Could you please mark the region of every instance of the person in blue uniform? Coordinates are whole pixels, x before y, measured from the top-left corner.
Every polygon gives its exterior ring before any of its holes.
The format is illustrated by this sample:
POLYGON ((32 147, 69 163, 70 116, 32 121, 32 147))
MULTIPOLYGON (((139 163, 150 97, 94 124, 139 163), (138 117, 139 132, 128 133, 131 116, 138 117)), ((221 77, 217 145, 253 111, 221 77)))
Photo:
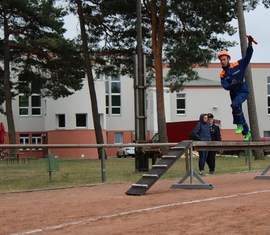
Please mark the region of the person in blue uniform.
POLYGON ((244 116, 242 108, 242 104, 247 100, 249 92, 248 84, 244 81, 244 77, 246 69, 249 63, 253 53, 252 43, 253 39, 250 35, 248 38, 248 46, 246 51, 246 55, 241 59, 234 63, 230 63, 231 57, 227 51, 221 51, 218 55, 223 70, 220 74, 220 78, 221 84, 224 89, 229 91, 231 100, 232 101, 231 105, 233 118, 233 123, 237 125, 235 133, 238 134, 242 134, 244 137, 244 141, 248 141, 250 139, 251 135, 249 128, 244 116))

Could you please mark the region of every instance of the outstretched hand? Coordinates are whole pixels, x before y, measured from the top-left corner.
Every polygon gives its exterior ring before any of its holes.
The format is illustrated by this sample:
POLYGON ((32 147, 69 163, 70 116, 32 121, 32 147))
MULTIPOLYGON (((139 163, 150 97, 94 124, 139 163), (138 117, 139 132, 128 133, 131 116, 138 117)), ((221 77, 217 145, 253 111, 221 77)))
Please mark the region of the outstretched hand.
POLYGON ((252 45, 252 42, 256 44, 258 44, 257 41, 255 41, 253 37, 251 35, 247 35, 245 36, 249 39, 248 40, 249 45, 252 45))
POLYGON ((254 40, 252 36, 250 34, 248 37, 248 43, 251 44, 252 44, 253 40, 254 40))

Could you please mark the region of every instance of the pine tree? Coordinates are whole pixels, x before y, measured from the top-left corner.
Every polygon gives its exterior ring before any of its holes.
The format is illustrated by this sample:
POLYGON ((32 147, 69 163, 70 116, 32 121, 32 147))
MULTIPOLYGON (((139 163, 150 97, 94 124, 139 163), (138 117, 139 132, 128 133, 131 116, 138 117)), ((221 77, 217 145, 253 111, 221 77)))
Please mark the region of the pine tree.
POLYGON ((3 78, 4 82, 4 100, 6 104, 5 113, 7 117, 10 143, 16 143, 15 132, 15 128, 12 111, 12 97, 17 95, 19 92, 29 96, 34 92, 40 92, 41 96, 51 97, 55 99, 73 94, 73 92, 82 88, 82 79, 84 75, 83 63, 79 48, 74 41, 68 40, 64 38, 63 33, 65 32, 63 18, 66 13, 63 9, 55 7, 52 0, 3 0, 0 4, 0 11, 1 17, 0 24, 4 31, 4 35, 0 45, 0 49, 4 55, 1 59, 4 65, 4 74, 3 78), (16 78, 15 80, 10 78, 16 78))
MULTIPOLYGON (((248 107, 248 111, 250 123, 250 127, 252 135, 252 139, 256 141, 260 140, 259 125, 258 126, 257 112, 254 93, 252 75, 250 66, 248 66, 248 67, 245 74, 245 79, 249 86, 249 89, 250 93, 247 101, 248 107)), ((247 44, 246 33, 246 29, 244 15, 244 9, 249 9, 251 10, 256 8, 256 7, 259 3, 259 1, 245 1, 245 6, 242 0, 237 0, 237 9, 236 7, 238 22, 239 30, 239 34, 241 45, 241 51, 243 56, 245 55, 247 44)), ((264 159, 264 154, 263 150, 258 149, 253 151, 254 152, 254 156, 256 160, 260 159, 264 159)), ((265 1, 264 2, 265 7, 269 7, 270 3, 265 1)))
MULTIPOLYGON (((222 34, 227 33, 231 36, 235 31, 229 23, 235 16, 234 5, 235 1, 220 1, 216 0, 196 1, 156 0, 144 0, 142 9, 143 17, 142 21, 143 33, 143 43, 144 52, 147 56, 148 78, 148 82, 151 83, 151 79, 155 78, 157 90, 157 101, 158 129, 161 142, 167 142, 164 107, 162 64, 167 62, 170 66, 170 70, 168 80, 171 84, 171 90, 179 90, 185 81, 198 78, 197 73, 192 70, 193 64, 205 64, 209 63, 218 50, 234 45, 233 43, 218 39, 217 34, 222 34)), ((132 63, 133 54, 136 50, 136 0, 125 1, 113 0, 103 0, 101 4, 95 5, 99 12, 91 22, 96 22, 100 27, 104 29, 104 33, 98 36, 106 42, 96 52, 96 58, 102 60, 98 55, 106 54, 107 63, 113 65, 118 68, 121 73, 126 73, 133 74, 134 67, 132 63)))

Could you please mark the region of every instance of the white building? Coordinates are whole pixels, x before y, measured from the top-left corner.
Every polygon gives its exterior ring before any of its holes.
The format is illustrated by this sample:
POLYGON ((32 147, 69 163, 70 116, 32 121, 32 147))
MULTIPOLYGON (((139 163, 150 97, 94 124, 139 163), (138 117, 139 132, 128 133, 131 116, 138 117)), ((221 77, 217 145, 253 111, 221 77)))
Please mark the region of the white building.
MULTIPOLYGON (((41 98, 38 94, 31 97, 17 97, 13 102, 13 107, 15 126, 17 134, 17 142, 23 144, 36 144, 40 143, 57 144, 95 144, 95 138, 90 99, 87 81, 85 79, 83 89, 68 97, 55 100, 47 98, 41 98)), ((194 68, 198 73, 201 79, 187 83, 181 92, 170 93, 169 88, 165 87, 164 90, 166 117, 167 122, 194 120, 198 119, 200 114, 210 112, 214 114, 215 118, 221 120, 222 134, 224 140, 240 139, 234 133, 235 125, 232 124, 232 118, 229 94, 220 86, 219 75, 221 71, 220 64, 211 64, 207 67, 201 67, 197 66, 194 68)), ((134 139, 134 100, 133 79, 127 76, 121 77, 116 76, 114 77, 99 77, 95 82, 101 124, 103 131, 105 143, 131 143, 134 139)), ((251 64, 258 119, 261 137, 270 137, 270 63, 265 64, 251 64)), ((147 91, 147 103, 148 107, 147 111, 148 117, 147 122, 149 138, 157 132, 156 107, 156 92, 155 87, 149 87, 147 91)), ((97 157, 97 151, 94 149, 51 149, 51 152, 57 154, 61 157, 70 158, 90 158, 97 157)), ((25 154, 43 158, 46 153, 38 149, 36 150, 26 150, 22 150, 25 154)), ((107 149, 108 156, 116 156, 116 149, 107 149)), ((0 120, 7 127, 6 117, 1 115, 0 120)), ((163 74, 165 78, 169 68, 164 67, 163 74)), ((245 112, 245 116, 248 120, 246 104, 244 106, 245 112)), ((8 143, 7 135, 4 142, 8 143)))

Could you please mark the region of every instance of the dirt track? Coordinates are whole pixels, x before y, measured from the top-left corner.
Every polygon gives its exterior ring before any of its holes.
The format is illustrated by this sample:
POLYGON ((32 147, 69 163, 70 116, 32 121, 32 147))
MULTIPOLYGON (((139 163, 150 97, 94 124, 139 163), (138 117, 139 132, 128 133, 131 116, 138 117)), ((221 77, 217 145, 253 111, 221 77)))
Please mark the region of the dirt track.
POLYGON ((253 180, 254 176, 259 175, 261 172, 204 176, 206 182, 214 185, 214 190, 200 189, 170 189, 170 186, 179 180, 160 180, 143 196, 129 196, 125 195, 131 184, 119 184, 101 185, 90 187, 75 188, 24 193, 0 194, 0 234, 111 234, 184 234, 270 234, 270 180, 253 180))

